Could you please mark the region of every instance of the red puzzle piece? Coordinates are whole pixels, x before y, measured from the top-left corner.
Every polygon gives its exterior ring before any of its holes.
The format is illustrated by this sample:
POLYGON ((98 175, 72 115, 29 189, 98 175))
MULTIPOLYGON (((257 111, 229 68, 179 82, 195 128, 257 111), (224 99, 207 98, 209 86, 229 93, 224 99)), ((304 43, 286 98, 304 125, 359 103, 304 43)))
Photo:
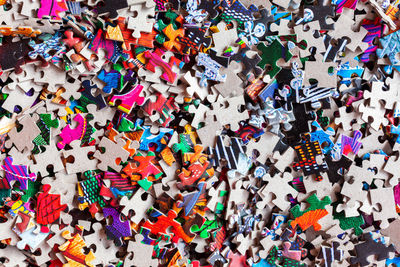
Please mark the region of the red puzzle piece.
POLYGON ((179 111, 179 107, 175 104, 175 101, 173 97, 169 97, 167 100, 161 93, 158 93, 156 102, 152 102, 149 100, 145 103, 143 107, 144 111, 150 115, 154 115, 153 114, 154 111, 158 111, 160 114, 160 118, 158 121, 163 127, 167 127, 170 122, 174 119, 174 117, 171 113, 175 111, 177 112, 179 111))
POLYGON ((145 47, 152 48, 154 47, 154 43, 155 37, 157 33, 154 29, 151 33, 141 32, 141 37, 138 39, 133 37, 132 35, 133 31, 128 29, 124 17, 119 17, 117 21, 117 25, 118 25, 121 31, 124 40, 123 45, 123 49, 127 50, 131 50, 131 45, 143 46, 145 47))
POLYGON ((149 176, 154 176, 155 180, 159 178, 163 173, 161 170, 152 163, 152 160, 156 158, 154 152, 150 152, 145 156, 138 152, 136 156, 132 157, 134 161, 138 162, 138 164, 134 163, 130 163, 122 170, 135 181, 142 179, 146 179, 149 176))
POLYGON ((190 165, 187 170, 183 168, 181 173, 177 176, 180 178, 181 182, 178 186, 183 186, 194 185, 200 178, 206 170, 209 164, 208 160, 202 165, 201 163, 197 162, 190 165))
POLYGON ((49 194, 51 187, 49 184, 43 184, 43 192, 38 195, 37 204, 37 223, 44 225, 52 223, 57 220, 60 216, 61 211, 64 211, 67 207, 66 203, 61 205, 60 201, 61 199, 60 195, 56 194, 49 194))
POLYGON ((173 210, 169 210, 167 216, 156 210, 152 210, 156 214, 157 222, 153 223, 147 220, 143 225, 143 227, 149 229, 152 234, 157 235, 169 235, 166 230, 171 227, 171 231, 175 236, 172 240, 176 243, 181 237, 185 242, 189 243, 194 239, 187 235, 184 230, 182 226, 174 219, 177 217, 177 213, 173 210))

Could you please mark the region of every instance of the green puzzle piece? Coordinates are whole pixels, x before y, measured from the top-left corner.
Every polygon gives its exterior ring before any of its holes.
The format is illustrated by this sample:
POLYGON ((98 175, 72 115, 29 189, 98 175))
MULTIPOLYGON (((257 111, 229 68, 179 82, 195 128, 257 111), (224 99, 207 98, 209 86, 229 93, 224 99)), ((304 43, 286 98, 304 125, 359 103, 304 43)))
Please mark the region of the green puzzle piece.
POLYGON ((297 205, 290 210, 290 211, 295 218, 299 217, 310 211, 318 210, 321 209, 325 209, 325 206, 330 204, 331 202, 331 200, 329 196, 325 196, 322 200, 319 200, 316 194, 314 194, 309 197, 305 200, 311 205, 306 210, 302 211, 300 211, 300 205, 297 205))
POLYGON ((192 232, 200 232, 199 235, 200 237, 205 239, 210 237, 210 232, 213 230, 218 229, 220 228, 222 224, 216 219, 214 220, 206 220, 206 221, 201 227, 200 229, 198 225, 194 225, 191 229, 192 232))
POLYGON ((296 220, 289 221, 289 224, 293 227, 299 225, 303 231, 307 229, 312 226, 313 226, 316 231, 318 231, 321 229, 321 225, 317 221, 322 218, 328 214, 328 211, 325 210, 325 206, 330 204, 331 200, 329 196, 324 197, 322 200, 319 200, 315 193, 306 199, 310 206, 305 211, 300 211, 300 206, 299 204, 293 207, 290 211, 296 220))
POLYGON ((264 69, 266 68, 266 64, 267 66, 268 64, 270 69, 266 71, 266 74, 270 75, 270 78, 273 78, 282 68, 278 66, 277 65, 277 61, 281 58, 283 58, 286 62, 291 59, 293 55, 289 52, 287 48, 282 45, 279 40, 275 39, 269 46, 266 46, 265 43, 261 43, 257 45, 257 49, 261 51, 263 53, 261 57, 262 59, 258 64, 258 66, 264 69))
MULTIPOLYGON (((334 212, 333 217, 334 219, 339 220, 339 225, 342 230, 354 229, 355 234, 358 236, 362 234, 363 232, 362 228, 360 226, 364 224, 365 223, 362 215, 350 217, 346 217, 344 211, 340 211, 342 212, 334 212)), ((334 210, 336 210, 336 205, 334 205, 334 210)))

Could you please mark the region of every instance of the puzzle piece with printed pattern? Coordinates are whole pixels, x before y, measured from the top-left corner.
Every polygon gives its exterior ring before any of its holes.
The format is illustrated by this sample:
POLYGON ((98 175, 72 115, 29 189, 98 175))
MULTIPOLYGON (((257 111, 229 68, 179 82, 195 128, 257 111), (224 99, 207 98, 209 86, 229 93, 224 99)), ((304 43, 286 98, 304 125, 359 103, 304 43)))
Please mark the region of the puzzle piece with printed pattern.
POLYGON ((211 80, 215 81, 224 82, 226 79, 226 74, 220 75, 219 71, 222 66, 217 62, 211 58, 208 54, 202 53, 200 52, 198 55, 197 62, 197 66, 204 66, 205 68, 204 72, 196 71, 196 72, 195 76, 200 78, 200 83, 199 81, 200 86, 205 87, 207 87, 208 83, 207 80, 211 80))
POLYGON ((194 187, 197 181, 201 180, 204 175, 208 176, 207 172, 209 165, 209 163, 210 162, 206 161, 202 163, 196 162, 190 165, 187 169, 183 168, 182 169, 178 176, 181 181, 178 185, 177 183, 178 188, 190 187, 194 187))
POLYGON ((103 68, 100 73, 97 76, 97 78, 105 83, 105 85, 103 88, 103 92, 110 94, 114 88, 117 92, 118 91, 121 89, 121 81, 120 83, 121 77, 122 77, 120 72, 115 70, 107 71, 106 72, 103 68))
POLYGON ((106 58, 110 61, 115 64, 123 54, 123 50, 120 42, 119 42, 112 40, 106 39, 105 34, 105 32, 101 29, 99 29, 94 37, 91 41, 89 48, 90 49, 96 53, 98 53, 98 49, 103 49, 108 52, 107 53, 106 58))
POLYGON ((154 42, 156 34, 156 32, 154 29, 153 31, 148 33, 144 32, 140 32, 140 38, 134 38, 133 35, 133 31, 128 28, 126 22, 125 23, 126 19, 125 17, 118 17, 117 21, 117 25, 118 25, 121 31, 123 40, 122 48, 125 50, 131 50, 131 45, 135 45, 142 46, 150 48, 154 47, 153 41, 154 42))
POLYGON ((119 95, 114 95, 110 98, 109 103, 110 105, 115 106, 117 105, 118 109, 126 113, 126 114, 130 114, 135 104, 135 103, 140 106, 144 104, 145 98, 141 96, 140 95, 143 89, 143 85, 138 84, 134 86, 127 93, 119 95))
POLYGON ((321 172, 326 172, 328 169, 328 165, 324 160, 324 156, 321 149, 319 142, 315 141, 311 142, 307 136, 304 143, 296 146, 294 148, 296 152, 299 162, 293 163, 293 168, 298 171, 302 169, 305 175, 309 175, 316 174, 315 179, 318 181, 322 180, 321 172), (318 163, 317 159, 318 157, 322 159, 322 163, 318 163))
POLYGON ((154 1, 156 5, 156 11, 167 11, 167 8, 171 8, 175 10, 178 10, 180 5, 180 0, 154 0, 154 1))
POLYGON ((0 181, 0 188, 3 189, 11 189, 11 182, 16 180, 19 184, 21 190, 27 190, 28 182, 28 180, 32 181, 32 182, 36 180, 36 174, 28 172, 28 167, 25 165, 15 165, 14 166, 12 157, 6 157, 4 160, 4 165, 1 165, 1 169, 4 170, 5 174, 5 178, 1 178, 0 181))
POLYGON ((78 202, 79 202, 78 206, 80 210, 84 210, 87 207, 89 207, 89 211, 93 215, 99 211, 99 207, 105 207, 106 203, 104 199, 100 194, 101 189, 104 184, 102 180, 100 175, 92 171, 87 171, 83 174, 86 179, 78 184, 78 202))
POLYGON ((257 76, 261 74, 262 70, 258 65, 262 60, 262 59, 258 54, 254 55, 250 58, 246 53, 252 50, 250 48, 243 40, 239 39, 235 43, 239 45, 239 50, 235 54, 230 57, 231 60, 235 60, 237 62, 241 62, 243 66, 241 73, 246 77, 249 73, 250 71, 254 70, 255 75, 257 76))
POLYGON ((25 63, 25 56, 27 56, 30 50, 28 43, 30 39, 24 39, 16 42, 12 42, 11 37, 3 37, 2 45, 0 47, 0 70, 5 71, 9 71, 14 69, 17 74, 22 72, 21 66, 25 63))
POLYGON ((318 141, 323 150, 324 154, 325 154, 329 151, 334 147, 334 143, 333 142, 330 138, 335 134, 335 132, 333 128, 329 127, 325 130, 323 129, 317 121, 313 121, 311 125, 316 128, 315 129, 314 131, 310 133, 310 140, 311 142, 318 141))
POLYGON ((325 206, 330 204, 331 200, 329 196, 324 197, 322 200, 319 200, 316 194, 309 196, 306 201, 311 205, 304 211, 300 211, 300 206, 299 204, 294 207, 290 210, 295 219, 289 222, 292 228, 295 228, 296 225, 299 225, 302 230, 304 231, 313 225, 315 231, 319 231, 321 229, 321 225, 317 222, 328 214, 328 212, 325 208, 325 206))
POLYGON ((271 44, 267 46, 263 43, 257 44, 257 49, 262 52, 261 61, 257 65, 263 69, 264 69, 268 66, 266 74, 270 75, 270 78, 273 78, 282 68, 277 65, 277 61, 282 58, 287 62, 291 59, 293 55, 289 52, 288 48, 282 45, 279 40, 275 39, 271 44))
POLYGON ((21 250, 24 250, 27 244, 29 246, 31 251, 35 251, 44 241, 49 235, 49 232, 41 232, 39 229, 40 226, 36 225, 36 223, 32 222, 33 225, 30 225, 31 227, 23 232, 19 233, 17 232, 19 237, 21 240, 17 242, 16 247, 21 250))
POLYGON ((155 145, 157 147, 153 150, 156 152, 160 152, 166 147, 167 141, 173 134, 173 129, 165 128, 159 128, 159 133, 157 134, 152 134, 150 128, 150 126, 143 126, 143 131, 139 139, 140 139, 140 148, 138 149, 145 151, 149 151, 151 147, 153 149, 155 145))
MULTIPOLYGON (((153 162, 155 158, 155 154, 153 152, 149 151, 146 156, 142 155, 139 151, 135 157, 133 157, 134 163, 129 163, 125 168, 124 166, 123 172, 127 174, 131 178, 132 182, 136 182, 140 184, 139 182, 143 183, 145 181, 152 182, 160 178, 163 173, 153 162)), ((146 190, 149 188, 145 188, 146 190)))
POLYGON ((379 39, 384 33, 387 26, 383 23, 381 23, 381 17, 377 17, 372 20, 368 19, 364 19, 361 24, 361 27, 365 28, 368 32, 366 36, 364 37, 363 42, 367 43, 368 44, 368 48, 364 50, 361 56, 360 55, 360 60, 363 62, 369 62, 372 54, 373 56, 378 48, 378 47, 374 42, 377 36, 379 39))
POLYGON ((244 29, 242 30, 238 30, 240 31, 238 35, 241 38, 246 38, 249 45, 255 45, 264 40, 266 36, 270 35, 270 33, 269 24, 273 22, 274 20, 274 16, 270 14, 270 12, 265 8, 259 10, 259 11, 261 17, 253 21, 249 21, 244 23, 244 29))
POLYGON ((103 209, 104 216, 105 218, 110 217, 112 217, 112 224, 106 226, 107 235, 109 239, 113 239, 115 243, 118 247, 122 246, 123 244, 122 238, 131 236, 131 229, 130 224, 128 220, 122 221, 121 218, 121 213, 118 212, 115 208, 107 207, 103 209))
POLYGON ((94 127, 90 125, 90 121, 93 120, 93 115, 89 114, 86 115, 86 118, 80 114, 76 114, 73 120, 77 122, 78 125, 74 128, 71 128, 70 124, 65 127, 64 127, 59 136, 60 136, 62 140, 57 143, 57 148, 62 149, 68 144, 75 140, 80 140, 82 145, 89 143, 91 140, 91 135, 95 132, 95 128, 94 127))
POLYGON ((380 38, 379 41, 382 47, 382 48, 376 50, 376 53, 379 58, 384 58, 382 57, 387 56, 392 64, 395 65, 399 65, 400 61, 398 60, 397 56, 400 51, 400 46, 399 48, 398 44, 400 41, 400 32, 398 31, 397 31, 390 34, 380 38))
POLYGON ((211 46, 212 39, 210 37, 206 37, 205 35, 208 29, 208 27, 202 26, 204 27, 200 27, 191 25, 185 25, 184 27, 185 31, 185 35, 183 36, 179 36, 176 38, 178 42, 182 43, 185 46, 181 49, 183 53, 188 54, 190 50, 199 51, 200 47, 204 47, 202 48, 207 49, 211 46))
POLYGON ((258 11, 258 9, 254 4, 250 5, 247 9, 239 0, 233 1, 235 2, 229 1, 224 0, 220 2, 223 9, 223 13, 222 11, 221 17, 225 22, 229 23, 232 21, 236 21, 240 25, 248 21, 253 21, 254 19, 253 13, 258 11))
POLYGON ((211 237, 211 232, 222 227, 222 225, 219 219, 216 218, 215 220, 208 220, 206 219, 205 223, 200 227, 196 226, 192 228, 193 232, 198 234, 201 238, 207 239, 207 238, 211 237))
POLYGON ((375 241, 372 236, 372 233, 367 233, 363 235, 365 241, 359 244, 355 245, 356 256, 350 258, 351 264, 358 264, 361 266, 367 266, 371 264, 371 263, 368 259, 369 256, 373 255, 377 256, 378 261, 384 260, 389 258, 389 253, 395 251, 394 245, 386 246, 383 242, 375 241))
POLYGON ((54 129, 58 128, 59 124, 59 120, 57 118, 53 119, 52 120, 52 115, 47 113, 43 113, 45 114, 39 114, 39 119, 36 124, 40 129, 41 133, 32 141, 35 145, 35 146, 32 152, 33 154, 37 154, 43 152, 43 146, 47 146, 50 145, 51 133, 51 128, 55 128, 54 129))
POLYGON ((183 24, 184 24, 184 17, 169 9, 167 12, 163 13, 159 13, 158 19, 154 25, 154 28, 160 33, 156 36, 156 40, 159 44, 163 45, 169 38, 164 31, 167 27, 168 28, 172 31, 176 31, 181 32, 183 24))
POLYGON ((175 117, 172 113, 175 112, 179 112, 179 106, 175 103, 175 99, 171 95, 168 99, 164 97, 161 93, 157 93, 156 96, 157 98, 155 102, 152 102, 149 98, 147 101, 143 106, 143 110, 148 114, 151 116, 154 115, 154 112, 158 112, 160 117, 157 121, 164 127, 167 127, 169 124, 175 117))
POLYGON ((178 29, 174 29, 174 26, 171 24, 167 25, 162 31, 166 37, 162 45, 166 50, 171 51, 182 53, 183 51, 184 46, 183 45, 180 41, 185 35, 185 30, 180 28, 178 29))
POLYGON ((146 69, 152 72, 156 72, 156 67, 158 67, 162 69, 163 73, 161 76, 161 78, 168 82, 172 84, 176 81, 177 75, 172 69, 174 65, 178 67, 178 68, 182 68, 184 64, 184 62, 180 60, 175 57, 174 56, 170 58, 168 63, 163 60, 162 56, 165 52, 158 48, 153 51, 148 50, 144 52, 144 57, 148 60, 146 64, 146 69))
POLYGON ((38 195, 37 200, 37 223, 44 225, 50 224, 55 222, 60 216, 61 211, 63 211, 67 208, 67 204, 61 204, 61 196, 58 194, 48 194, 52 186, 45 184, 42 188, 43 192, 38 195))
POLYGON ((87 246, 82 236, 83 230, 82 226, 76 225, 77 233, 73 234, 68 230, 64 230, 61 236, 68 240, 63 244, 61 244, 58 248, 61 252, 61 253, 65 258, 70 266, 79 266, 86 265, 90 267, 94 266, 90 263, 95 259, 95 257, 91 248, 88 253, 85 254, 84 249, 87 246))
POLYGON ((332 242, 332 243, 331 247, 323 246, 322 246, 317 258, 322 259, 323 259, 325 265, 328 266, 333 266, 334 261, 335 262, 342 262, 344 257, 344 251, 341 249, 339 249, 340 243, 338 242, 332 242))
POLYGON ((177 203, 177 207, 179 208, 183 208, 185 212, 185 216, 188 216, 192 214, 194 210, 198 209, 199 208, 204 208, 206 204, 206 183, 204 182, 200 182, 197 186, 198 191, 195 191, 184 195, 177 198, 182 198, 182 201, 177 203))
POLYGON ((91 104, 91 103, 96 104, 99 110, 104 108, 106 107, 106 103, 103 96, 99 93, 95 96, 92 91, 98 89, 97 85, 93 84, 91 80, 85 80, 83 81, 82 82, 82 86, 83 88, 81 92, 81 97, 78 99, 84 103, 91 104))
POLYGON ((217 7, 220 1, 218 0, 214 0, 210 1, 206 0, 199 1, 195 0, 188 0, 185 7, 188 14, 189 15, 185 16, 185 21, 190 24, 199 23, 203 22, 209 15, 211 18, 215 18, 218 14, 217 7))
POLYGON ((149 216, 157 221, 154 223, 148 220, 142 225, 145 228, 149 229, 151 234, 158 236, 160 235, 167 236, 171 236, 171 239, 176 241, 181 237, 185 242, 190 243, 192 239, 185 233, 183 228, 181 224, 176 220, 177 216, 176 211, 172 210, 168 210, 167 216, 153 208, 149 210, 149 216), (170 226, 172 233, 168 233, 167 230, 170 226))
POLYGON ((306 22, 309 22, 318 21, 322 30, 333 30, 334 28, 334 23, 328 24, 326 20, 330 17, 334 17, 335 15, 335 7, 333 6, 328 5, 324 5, 324 1, 320 0, 318 0, 316 5, 305 5, 304 8, 305 8, 305 12, 303 13, 306 13, 306 11, 310 12, 311 17, 309 21, 306 22))
POLYGON ((37 56, 41 56, 45 61, 50 61, 50 60, 54 63, 56 63, 59 58, 60 54, 65 53, 65 49, 66 49, 62 42, 62 33, 59 31, 52 35, 46 35, 41 38, 42 39, 42 43, 36 44, 37 43, 33 40, 32 40, 28 43, 30 47, 34 50, 28 53, 28 56, 33 59, 37 59, 37 56), (51 52, 54 51, 56 52, 51 52))
POLYGON ((191 135, 183 133, 181 134, 179 134, 179 143, 177 143, 173 144, 172 149, 174 152, 175 153, 181 152, 182 156, 186 153, 193 152, 194 150, 194 143, 191 137, 191 135))
POLYGON ((49 17, 53 19, 61 20, 60 19, 60 13, 68 10, 67 6, 64 0, 40 0, 41 4, 40 8, 38 9, 37 14, 38 18, 49 17))

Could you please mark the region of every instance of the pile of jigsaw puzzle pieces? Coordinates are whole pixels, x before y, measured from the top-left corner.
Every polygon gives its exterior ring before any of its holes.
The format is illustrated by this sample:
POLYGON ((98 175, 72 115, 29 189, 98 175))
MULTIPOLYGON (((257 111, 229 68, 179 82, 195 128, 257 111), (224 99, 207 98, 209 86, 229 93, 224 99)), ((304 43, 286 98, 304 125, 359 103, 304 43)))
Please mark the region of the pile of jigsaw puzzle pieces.
POLYGON ((172 266, 292 267, 301 266, 400 266, 400 58, 400 0, 24 0, 0 0, 0 266, 135 266, 139 267, 172 266))

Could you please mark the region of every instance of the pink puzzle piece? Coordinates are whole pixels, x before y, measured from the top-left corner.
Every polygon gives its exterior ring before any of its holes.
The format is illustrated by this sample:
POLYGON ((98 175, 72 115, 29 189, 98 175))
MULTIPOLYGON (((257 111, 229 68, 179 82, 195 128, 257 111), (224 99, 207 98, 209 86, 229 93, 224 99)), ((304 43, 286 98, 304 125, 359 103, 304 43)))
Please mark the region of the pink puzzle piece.
POLYGON ((172 66, 175 65, 181 68, 183 67, 184 63, 180 60, 174 57, 171 57, 169 63, 166 63, 161 57, 164 53, 164 51, 160 49, 156 49, 154 52, 146 51, 144 53, 145 58, 148 59, 148 63, 146 65, 146 69, 151 70, 149 71, 155 72, 155 67, 160 67, 164 73, 160 76, 169 83, 174 83, 177 77, 177 74, 172 71, 172 66))
POLYGON ((143 90, 143 86, 139 84, 138 84, 132 88, 132 90, 125 94, 119 95, 115 95, 110 99, 109 104, 113 106, 118 106, 118 109, 128 114, 129 114, 134 106, 135 103, 140 106, 144 103, 145 99, 145 98, 140 96, 141 91, 143 90), (120 102, 119 104, 116 102, 120 102))
MULTIPOLYGON (((78 123, 77 127, 73 129, 68 125, 61 131, 60 136, 63 139, 57 143, 57 148, 62 149, 68 144, 75 140, 81 140, 85 142, 89 140, 90 136, 94 131, 92 126, 88 123, 89 119, 90 118, 85 118, 80 114, 78 114, 72 119, 78 123)), ((88 116, 90 115, 89 113, 88 116)))
POLYGON ((301 250, 290 250, 291 244, 291 243, 287 241, 288 242, 284 242, 283 245, 282 255, 287 258, 294 259, 292 260, 300 261, 301 259, 301 254, 302 254, 301 250))
POLYGON ((41 0, 41 6, 38 11, 37 14, 39 18, 44 18, 42 17, 48 16, 52 18, 53 19, 60 19, 59 14, 61 12, 68 10, 64 0, 41 0))

